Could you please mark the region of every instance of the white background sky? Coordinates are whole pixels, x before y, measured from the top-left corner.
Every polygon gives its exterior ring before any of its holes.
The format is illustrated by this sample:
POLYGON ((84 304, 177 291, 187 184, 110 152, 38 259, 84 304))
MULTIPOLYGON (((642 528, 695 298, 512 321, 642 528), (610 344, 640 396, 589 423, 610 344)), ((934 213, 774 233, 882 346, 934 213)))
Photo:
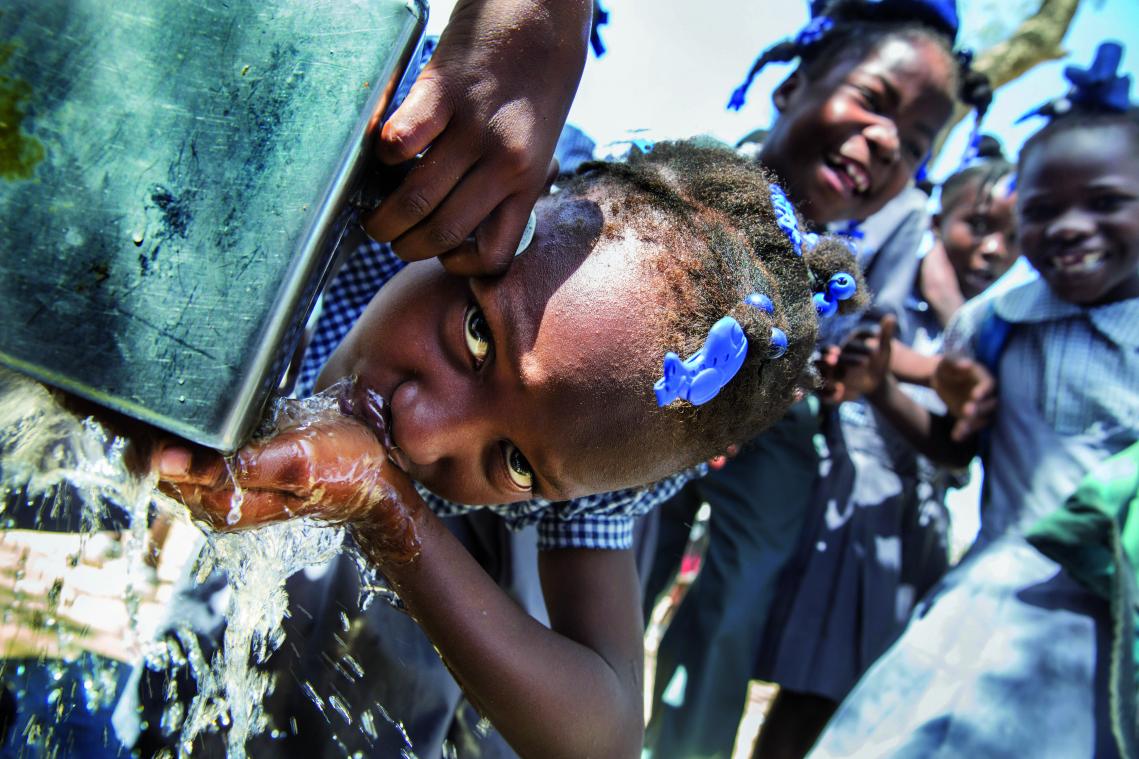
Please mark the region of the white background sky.
MULTIPOLYGON (((602 145, 629 137, 630 131, 644 129, 652 139, 708 134, 732 143, 755 128, 768 126, 773 118, 769 92, 791 71, 787 66, 772 65, 753 82, 745 109, 735 113, 724 108, 733 89, 740 83, 757 55, 771 43, 796 32, 807 19, 806 0, 601 0, 611 17, 601 34, 609 52, 600 60, 591 55, 569 118, 602 145)), ((1124 67, 1134 78, 1139 69, 1139 0, 1083 0, 1064 45, 1072 54, 1066 61, 1044 64, 1020 80, 998 91, 985 129, 1001 137, 1011 153, 1040 123, 1012 126, 1016 118, 1039 103, 1062 93, 1067 88, 1060 73, 1066 62, 1089 63, 1097 43, 1112 36, 1126 45, 1124 67)), ((989 19, 970 15, 970 9, 986 4, 981 0, 959 0, 967 42, 974 42, 989 19)), ((944 165, 949 169, 961 155, 967 131, 966 127, 954 135, 933 175, 944 165)), ((429 32, 437 34, 443 27, 454 0, 432 2, 429 32)), ((1032 0, 1021 0, 1020 6, 1033 6, 1032 0)), ((1139 98, 1139 88, 1133 87, 1132 98, 1139 98)), ((1017 0, 1006 0, 999 5, 1015 5, 1017 0)))

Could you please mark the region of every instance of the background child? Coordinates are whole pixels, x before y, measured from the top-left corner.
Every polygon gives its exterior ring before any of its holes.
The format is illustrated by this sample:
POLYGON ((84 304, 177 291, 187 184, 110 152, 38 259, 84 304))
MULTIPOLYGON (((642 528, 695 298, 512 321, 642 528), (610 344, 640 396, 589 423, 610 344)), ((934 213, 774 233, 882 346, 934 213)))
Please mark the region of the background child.
MULTIPOLYGON (((980 364, 992 365, 999 383, 998 402, 982 453, 985 465, 981 534, 972 552, 919 608, 903 636, 863 679, 839 711, 814 752, 818 756, 928 756, 933 753, 1034 756, 1132 755, 1135 749, 1134 682, 1108 673, 1131 670, 1134 647, 1126 609, 1116 613, 1078 566, 1056 562, 1025 541, 1024 534, 1060 508, 1089 470, 1139 439, 1139 331, 1139 123, 1127 98, 1128 79, 1115 76, 1119 46, 1102 46, 1091 69, 1068 68, 1073 90, 1041 111, 1053 119, 1023 146, 1018 165, 1017 207, 1023 253, 1042 277, 988 301, 966 305, 950 329, 946 344, 974 359, 943 359, 936 378, 956 418, 932 416, 907 400, 888 373, 871 400, 912 440, 944 458, 966 461, 979 446, 976 438, 956 444, 950 436, 982 425, 993 385, 980 364)), ((1089 532, 1067 534, 1072 544, 1094 548, 1089 532)), ((881 353, 870 361, 880 371, 881 353)))
MULTIPOLYGON (((755 751, 757 757, 804 756, 835 709, 863 673, 900 634, 915 604, 948 569, 946 490, 961 483, 959 473, 935 466, 923 458, 863 401, 854 400, 849 388, 824 425, 826 448, 806 530, 800 538, 797 554, 781 577, 765 639, 760 646, 756 678, 780 684, 780 690, 765 719, 755 751)), ((944 324, 926 296, 927 268, 936 268, 939 255, 950 268, 951 289, 972 299, 1010 267, 1016 256, 1016 235, 1011 186, 1013 167, 1003 159, 979 159, 947 179, 941 186, 942 208, 933 216, 934 247, 910 273, 908 295, 896 308, 895 357, 904 345, 925 357, 939 350, 944 324)), ((905 384, 903 389, 926 408, 944 413, 944 406, 930 388, 905 384)), ((848 353, 869 334, 857 330, 847 348, 848 353)), ((879 296, 874 311, 889 308, 879 296)))
MULTIPOLYGON (((641 635, 637 583, 628 545, 631 513, 597 508, 581 495, 644 484, 697 463, 778 418, 806 379, 817 327, 807 263, 819 289, 854 263, 844 244, 824 238, 813 246, 782 209, 777 220, 762 169, 726 150, 659 144, 621 164, 587 164, 581 177, 539 204, 536 238, 502 278, 472 280, 449 274, 436 260, 407 265, 380 291, 324 369, 321 384, 351 373, 390 401, 384 413, 367 393, 346 400, 360 418, 337 415, 286 429, 269 441, 243 450, 234 467, 243 495, 240 526, 302 513, 348 524, 365 555, 379 567, 470 699, 521 755, 637 756, 641 746, 641 635), (539 565, 551 627, 536 622, 502 591, 417 494, 411 478, 431 492, 469 503, 500 503, 491 509, 514 524, 538 523, 543 542, 539 565), (690 358, 725 314, 741 326, 749 348, 738 374, 700 406, 653 397, 667 349, 690 358), (389 433, 394 447, 384 446, 376 429, 389 433)), ((169 447, 161 455, 163 477, 199 515, 222 527, 231 505, 232 485, 218 457, 169 447)), ((357 658, 368 670, 368 683, 386 674, 371 669, 367 637, 357 658)), ((372 700, 366 684, 347 678, 349 691, 372 700)), ((296 735, 272 745, 283 751, 312 736, 296 735)), ((846 307, 860 305, 856 293, 833 293, 846 307)), ((414 751, 433 756, 440 747, 415 743, 414 751)), ((368 746, 363 736, 344 735, 351 745, 368 746)))
MULTIPOLYGON (((800 61, 796 69, 772 94, 779 113, 758 154, 759 162, 780 177, 812 223, 819 225, 864 218, 880 210, 910 182, 929 151, 958 94, 968 102, 987 102, 988 90, 960 66, 950 49, 956 29, 956 10, 950 2, 830 2, 800 34, 762 54, 753 72, 770 61, 800 61)), ((798 405, 767 434, 749 442, 723 469, 689 485, 661 510, 661 545, 656 562, 675 567, 694 514, 703 501, 711 505, 709 549, 702 570, 676 612, 658 650, 652 715, 647 734, 653 757, 729 756, 744 705, 754 660, 780 572, 793 553, 807 513, 818 465, 813 437, 820 427, 810 401, 798 405)))

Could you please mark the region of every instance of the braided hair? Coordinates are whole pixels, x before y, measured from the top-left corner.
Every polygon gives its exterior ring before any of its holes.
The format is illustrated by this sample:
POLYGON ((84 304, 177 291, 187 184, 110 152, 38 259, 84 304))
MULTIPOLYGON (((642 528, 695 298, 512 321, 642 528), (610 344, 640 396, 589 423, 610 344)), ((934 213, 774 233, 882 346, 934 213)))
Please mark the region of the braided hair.
MULTIPOLYGON (((728 444, 747 441, 779 419, 804 389, 814 388, 816 377, 810 359, 815 347, 819 319, 814 299, 837 273, 850 273, 858 285, 854 295, 836 305, 844 314, 866 306, 866 291, 850 248, 839 238, 820 236, 813 245, 801 244, 801 256, 778 218, 772 176, 760 165, 729 148, 687 141, 655 144, 650 151, 632 150, 624 162, 588 162, 561 192, 583 195, 602 185, 612 190, 605 217, 612 234, 623 234, 631 227, 637 235, 665 242, 644 260, 645 277, 662 285, 653 289, 658 302, 645 305, 645 317, 655 338, 633 385, 643 389, 654 438, 668 441, 671 450, 683 450, 683 465, 691 465, 723 451, 728 444), (699 350, 712 325, 725 316, 732 316, 742 328, 748 344, 747 356, 738 374, 711 400, 699 406, 676 400, 658 409, 651 401, 652 380, 661 374, 661 359, 668 350, 686 357, 699 350), (754 292, 770 298, 771 313, 744 302, 754 292), (773 327, 787 337, 786 352, 772 351, 773 327)), ((806 229, 792 209, 799 229, 806 229)))
POLYGON ((988 135, 982 135, 978 141, 977 156, 941 183, 940 188, 940 204, 943 213, 954 206, 962 192, 974 182, 978 183, 976 197, 979 204, 984 205, 990 201, 993 189, 1001 179, 1013 173, 1014 167, 1004 156, 1002 147, 996 139, 988 135))
POLYGON ((953 52, 952 47, 956 34, 956 14, 940 9, 941 13, 931 12, 927 3, 895 0, 870 3, 865 0, 831 0, 820 7, 811 22, 793 38, 784 39, 762 52, 753 65, 744 83, 734 93, 728 107, 736 109, 742 106, 747 89, 757 74, 770 63, 789 63, 798 60, 800 69, 811 79, 830 71, 840 60, 863 59, 889 39, 932 39, 956 63, 957 95, 960 101, 974 109, 978 127, 992 102, 993 92, 988 77, 972 68, 972 54, 966 51, 953 52))

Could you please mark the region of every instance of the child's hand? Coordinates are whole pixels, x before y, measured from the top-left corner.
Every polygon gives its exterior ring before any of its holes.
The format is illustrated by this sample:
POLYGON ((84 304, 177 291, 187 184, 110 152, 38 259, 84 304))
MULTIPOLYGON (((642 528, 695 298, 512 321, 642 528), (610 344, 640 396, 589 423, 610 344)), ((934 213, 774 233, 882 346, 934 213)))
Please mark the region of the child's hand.
POLYGON ((873 393, 880 387, 889 371, 892 343, 896 329, 896 317, 886 314, 876 327, 863 327, 853 332, 840 348, 832 346, 824 350, 818 366, 824 378, 823 400, 833 403, 854 400, 873 393))
POLYGON ((453 273, 465 276, 500 273, 510 264, 535 201, 557 170, 552 155, 581 76, 587 49, 592 3, 579 0, 459 0, 434 53, 400 107, 382 129, 377 152, 388 165, 407 161, 426 151, 399 186, 364 224, 368 233, 378 241, 391 241, 397 254, 406 260, 420 260, 444 254, 443 262, 453 273))
POLYGON ((881 387, 890 371, 893 342, 897 325, 896 316, 886 315, 881 318, 878 326, 856 330, 844 344, 840 358, 848 400, 872 394, 881 387))
POLYGON ((985 367, 972 359, 945 357, 939 363, 932 379, 932 385, 947 406, 950 413, 957 420, 951 433, 952 440, 961 442, 988 425, 997 404, 996 381, 985 367))
POLYGON ((288 401, 282 417, 285 421, 273 435, 241 448, 229 462, 212 450, 171 443, 159 444, 154 455, 162 491, 187 505, 194 517, 219 530, 240 529, 301 516, 350 525, 355 530, 369 533, 369 544, 378 550, 377 559, 408 560, 418 552, 414 522, 423 503, 408 476, 389 460, 388 448, 375 426, 332 407, 317 413, 304 412, 303 402, 288 401))

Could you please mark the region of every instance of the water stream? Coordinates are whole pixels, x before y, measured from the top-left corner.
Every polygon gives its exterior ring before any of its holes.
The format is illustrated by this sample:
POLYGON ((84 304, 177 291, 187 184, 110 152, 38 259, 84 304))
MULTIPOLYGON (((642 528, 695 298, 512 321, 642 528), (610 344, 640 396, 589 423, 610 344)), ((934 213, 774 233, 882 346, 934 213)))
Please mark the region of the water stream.
MULTIPOLYGON (((298 520, 232 533, 205 532, 205 545, 194 568, 199 581, 218 569, 226 575, 228 588, 224 613, 227 621, 221 652, 209 658, 203 653, 193 631, 183 627, 161 640, 139 634, 138 615, 144 587, 151 581, 147 564, 148 528, 157 513, 183 522, 187 517, 184 508, 156 491, 154 476, 132 471, 130 441, 112 434, 94 419, 76 416, 42 385, 0 368, 0 517, 3 528, 64 529, 80 534, 80 542, 104 534, 109 521, 120 525, 127 578, 124 595, 129 621, 130 646, 137 660, 152 668, 188 672, 197 684, 192 700, 177 692, 176 678, 170 677, 162 728, 169 734, 178 734, 178 755, 189 756, 196 740, 205 732, 222 730, 230 757, 245 757, 247 740, 270 727, 262 703, 274 683, 263 665, 282 644, 288 604, 284 581, 297 570, 329 560, 341 549, 345 531, 308 520, 298 520), (69 527, 54 526, 62 519, 69 527)), ((36 621, 56 637, 59 651, 82 648, 82 631, 51 616, 59 611, 58 599, 36 621)), ((95 662, 90 676, 82 678, 83 694, 56 694, 48 697, 84 699, 106 705, 108 679, 95 662)), ((354 722, 346 704, 331 700, 325 705, 347 724, 354 722)), ((372 713, 358 714, 359 729, 374 733, 372 713)), ((355 660, 342 663, 360 677, 364 669, 355 660)), ((239 515, 240 496, 233 507, 239 515)), ((22 580, 17 566, 15 580, 22 580)))

